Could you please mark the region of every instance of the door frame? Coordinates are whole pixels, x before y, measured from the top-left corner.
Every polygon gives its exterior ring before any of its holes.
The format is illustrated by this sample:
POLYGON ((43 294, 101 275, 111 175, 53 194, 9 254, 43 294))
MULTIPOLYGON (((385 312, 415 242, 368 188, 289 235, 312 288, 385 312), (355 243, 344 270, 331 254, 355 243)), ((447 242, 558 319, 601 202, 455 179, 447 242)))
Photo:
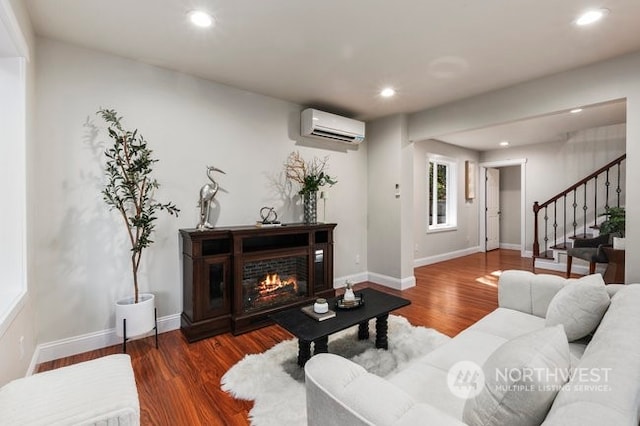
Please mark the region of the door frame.
POLYGON ((485 251, 491 251, 500 248, 500 219, 501 217, 500 212, 501 208, 500 199, 500 183, 501 175, 500 168, 486 167, 484 170, 484 175, 485 203, 484 216, 483 214, 484 222, 485 236, 484 245, 485 251), (491 249, 488 248, 488 242, 489 242, 487 233, 490 221, 489 218, 489 210, 486 205, 488 198, 488 194, 489 170, 495 171, 497 175, 498 190, 498 194, 496 194, 496 200, 498 205, 496 213, 498 222, 497 229, 497 247, 494 247, 491 249))
POLYGON ((481 225, 478 227, 480 252, 486 252, 486 222, 485 218, 486 210, 486 168, 497 168, 513 166, 520 166, 521 176, 521 208, 520 231, 520 247, 521 257, 528 257, 525 249, 526 237, 526 226, 525 222, 527 209, 526 208, 526 168, 527 158, 515 159, 495 161, 481 162, 479 166, 480 185, 478 185, 480 199, 478 215, 478 223, 481 225))

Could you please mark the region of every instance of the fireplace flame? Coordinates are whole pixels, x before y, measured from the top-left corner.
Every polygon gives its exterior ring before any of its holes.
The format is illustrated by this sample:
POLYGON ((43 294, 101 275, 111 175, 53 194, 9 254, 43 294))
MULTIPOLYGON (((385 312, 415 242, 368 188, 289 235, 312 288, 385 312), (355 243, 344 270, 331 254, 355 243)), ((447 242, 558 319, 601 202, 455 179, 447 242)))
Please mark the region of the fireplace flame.
POLYGON ((277 291, 283 289, 288 288, 292 288, 294 292, 298 292, 298 287, 297 282, 295 277, 291 276, 284 280, 283 281, 277 273, 267 274, 264 279, 260 282, 258 291, 260 295, 266 295, 277 291))

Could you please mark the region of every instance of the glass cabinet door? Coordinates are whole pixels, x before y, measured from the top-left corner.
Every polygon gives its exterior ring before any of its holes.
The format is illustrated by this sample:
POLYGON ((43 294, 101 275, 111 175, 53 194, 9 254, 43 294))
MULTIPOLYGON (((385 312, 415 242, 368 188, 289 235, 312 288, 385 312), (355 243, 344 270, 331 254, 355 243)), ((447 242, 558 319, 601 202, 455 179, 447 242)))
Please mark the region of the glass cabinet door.
POLYGON ((203 264, 203 269, 202 292, 200 300, 202 317, 206 318, 230 313, 231 302, 230 287, 230 261, 229 257, 217 257, 215 258, 205 258, 203 264))

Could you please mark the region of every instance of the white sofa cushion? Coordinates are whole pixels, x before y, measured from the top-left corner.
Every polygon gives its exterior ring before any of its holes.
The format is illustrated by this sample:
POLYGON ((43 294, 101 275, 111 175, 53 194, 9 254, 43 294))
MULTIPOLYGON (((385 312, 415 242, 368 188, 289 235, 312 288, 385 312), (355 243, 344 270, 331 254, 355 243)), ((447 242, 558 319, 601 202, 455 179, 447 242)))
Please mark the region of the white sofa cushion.
POLYGON ((484 317, 474 324, 470 326, 467 330, 473 330, 500 337, 504 339, 509 340, 519 336, 545 327, 545 319, 515 310, 503 308, 499 308, 484 317))
POLYGON ((489 356, 501 345, 506 342, 504 338, 473 330, 465 330, 454 339, 442 346, 415 360, 396 374, 388 378, 390 382, 406 391, 416 401, 430 404, 456 418, 461 419, 465 401, 448 391, 447 379, 449 370, 452 366, 461 361, 472 361, 481 366, 489 356))
POLYGON ((498 296, 499 306, 503 308, 507 308, 534 315, 543 318, 545 317, 549 303, 558 291, 568 283, 568 280, 558 276, 543 274, 534 274, 528 271, 510 270, 503 272, 500 277, 498 288, 498 296))
POLYGON ((140 409, 134 374, 129 355, 119 354, 104 357, 37 374, 12 381, 0 389, 0 425, 23 425, 36 426, 65 425, 102 426, 107 425, 132 426, 140 424, 140 409))
POLYGON ((566 336, 561 325, 534 331, 511 340, 502 345, 491 355, 483 366, 485 382, 483 389, 476 397, 468 400, 464 407, 463 421, 471 426, 502 425, 537 426, 543 421, 557 393, 568 377, 570 366, 569 348, 566 336))
POLYGON ((609 306, 610 300, 601 274, 592 274, 571 282, 563 288, 554 296, 549 305, 546 316, 546 326, 563 325, 569 341, 573 341, 586 336, 596 329, 609 306))

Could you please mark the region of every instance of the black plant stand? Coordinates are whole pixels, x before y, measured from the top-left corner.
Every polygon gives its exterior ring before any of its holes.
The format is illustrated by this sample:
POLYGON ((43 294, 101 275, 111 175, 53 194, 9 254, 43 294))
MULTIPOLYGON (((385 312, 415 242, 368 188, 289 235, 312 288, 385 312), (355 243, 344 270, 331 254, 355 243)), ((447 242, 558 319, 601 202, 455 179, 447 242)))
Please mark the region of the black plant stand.
MULTIPOLYGON (((157 308, 154 308, 154 326, 153 330, 155 331, 155 346, 157 350, 158 348, 158 337, 157 316, 157 308)), ((129 339, 127 336, 126 322, 126 318, 123 318, 123 353, 126 353, 126 346, 127 342, 129 339)))

